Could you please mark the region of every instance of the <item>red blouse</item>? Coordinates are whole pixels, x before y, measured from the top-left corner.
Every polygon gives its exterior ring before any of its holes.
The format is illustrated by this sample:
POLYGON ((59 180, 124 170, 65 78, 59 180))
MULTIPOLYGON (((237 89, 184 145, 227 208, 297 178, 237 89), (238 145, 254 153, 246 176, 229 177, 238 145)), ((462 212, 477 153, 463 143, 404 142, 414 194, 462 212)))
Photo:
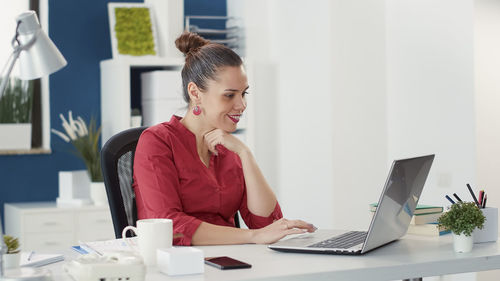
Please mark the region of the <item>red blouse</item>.
POLYGON ((283 217, 278 203, 269 217, 263 217, 252 214, 247 207, 246 188, 241 161, 236 154, 222 146, 218 146, 218 156, 212 155, 208 169, 203 163, 197 152, 195 135, 180 123, 180 117, 173 116, 170 121, 153 126, 144 131, 140 138, 136 149, 134 161, 134 186, 138 215, 138 219, 151 218, 168 218, 173 220, 174 245, 191 245, 192 236, 202 221, 213 224, 224 226, 235 226, 234 215, 239 210, 242 218, 250 229, 262 228, 283 217))

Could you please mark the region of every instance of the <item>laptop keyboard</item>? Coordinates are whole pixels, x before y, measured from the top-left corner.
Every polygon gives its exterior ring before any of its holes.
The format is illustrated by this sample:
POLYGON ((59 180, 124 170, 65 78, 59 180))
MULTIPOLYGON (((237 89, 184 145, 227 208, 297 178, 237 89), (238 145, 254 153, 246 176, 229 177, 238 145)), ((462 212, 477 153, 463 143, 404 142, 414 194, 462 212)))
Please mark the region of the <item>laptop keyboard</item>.
POLYGON ((312 245, 308 246, 314 248, 330 248, 347 249, 364 242, 365 238, 366 238, 367 232, 363 231, 351 231, 340 235, 336 236, 322 241, 312 245))

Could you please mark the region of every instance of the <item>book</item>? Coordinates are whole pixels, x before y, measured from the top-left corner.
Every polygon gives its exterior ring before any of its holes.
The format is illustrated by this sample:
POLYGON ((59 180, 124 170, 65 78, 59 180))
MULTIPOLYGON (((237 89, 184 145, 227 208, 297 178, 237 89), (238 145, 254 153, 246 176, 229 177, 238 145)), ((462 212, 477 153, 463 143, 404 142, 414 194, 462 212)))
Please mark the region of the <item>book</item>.
MULTIPOLYGON (((439 213, 443 212, 443 207, 441 206, 436 206, 428 205, 418 204, 414 213, 414 215, 423 214, 435 213, 439 213)), ((378 203, 373 203, 369 205, 370 207, 370 211, 375 212, 376 209, 378 205, 378 203)))
POLYGON ((407 234, 421 235, 426 236, 441 236, 452 232, 448 230, 447 230, 443 227, 439 227, 437 223, 431 223, 427 224, 422 224, 420 225, 410 224, 408 228, 407 234))
POLYGON ((20 262, 20 266, 23 267, 38 267, 57 262, 65 260, 64 259, 64 255, 60 254, 46 254, 34 252, 21 252, 20 262))
POLYGON ((442 212, 436 212, 438 213, 421 214, 417 214, 413 216, 411 222, 409 223, 417 225, 433 223, 437 223, 438 218, 442 215, 442 212))

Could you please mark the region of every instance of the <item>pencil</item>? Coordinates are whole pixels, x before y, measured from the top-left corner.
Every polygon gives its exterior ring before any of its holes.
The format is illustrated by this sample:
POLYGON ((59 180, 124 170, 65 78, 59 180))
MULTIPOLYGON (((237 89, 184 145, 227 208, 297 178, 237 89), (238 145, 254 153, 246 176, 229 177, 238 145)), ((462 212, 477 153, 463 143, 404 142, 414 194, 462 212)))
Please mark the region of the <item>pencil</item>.
POLYGON ((482 207, 479 204, 477 199, 473 191, 472 190, 471 186, 468 183, 466 184, 469 191, 474 201, 479 208, 482 207))

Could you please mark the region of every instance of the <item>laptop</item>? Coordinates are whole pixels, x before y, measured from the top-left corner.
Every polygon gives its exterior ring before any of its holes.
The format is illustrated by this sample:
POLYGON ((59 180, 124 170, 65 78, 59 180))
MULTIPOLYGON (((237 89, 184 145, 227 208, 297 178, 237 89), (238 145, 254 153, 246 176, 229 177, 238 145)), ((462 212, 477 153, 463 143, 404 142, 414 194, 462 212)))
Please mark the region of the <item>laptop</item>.
POLYGON ((318 230, 314 233, 309 233, 285 240, 282 240, 268 246, 269 248, 277 251, 290 252, 334 254, 360 255, 394 241, 405 235, 415 210, 435 155, 428 155, 414 158, 397 160, 393 162, 374 215, 367 231, 318 230))

